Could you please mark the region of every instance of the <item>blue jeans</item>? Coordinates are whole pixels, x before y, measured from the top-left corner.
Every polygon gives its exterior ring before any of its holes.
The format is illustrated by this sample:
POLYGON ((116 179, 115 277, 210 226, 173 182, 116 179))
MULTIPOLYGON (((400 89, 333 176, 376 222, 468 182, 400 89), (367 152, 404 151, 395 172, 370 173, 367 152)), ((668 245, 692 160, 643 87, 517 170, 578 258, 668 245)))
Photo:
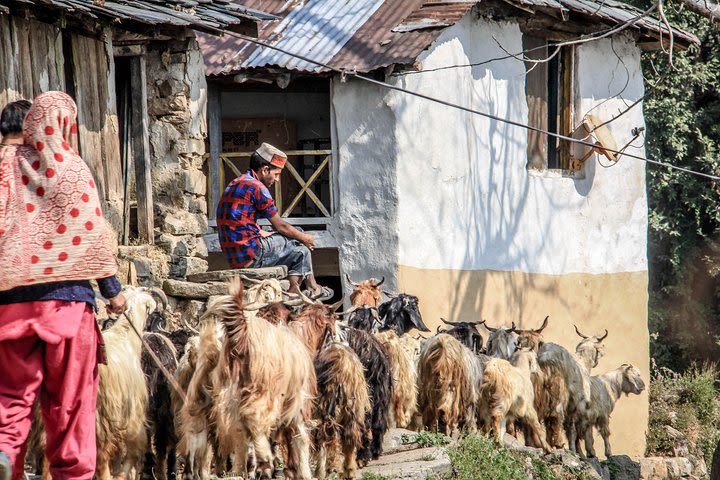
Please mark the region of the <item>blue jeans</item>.
POLYGON ((309 249, 299 241, 291 239, 277 233, 259 240, 260 248, 253 262, 249 267, 256 268, 284 265, 288 266, 288 275, 294 275, 304 277, 312 273, 311 255, 309 249))

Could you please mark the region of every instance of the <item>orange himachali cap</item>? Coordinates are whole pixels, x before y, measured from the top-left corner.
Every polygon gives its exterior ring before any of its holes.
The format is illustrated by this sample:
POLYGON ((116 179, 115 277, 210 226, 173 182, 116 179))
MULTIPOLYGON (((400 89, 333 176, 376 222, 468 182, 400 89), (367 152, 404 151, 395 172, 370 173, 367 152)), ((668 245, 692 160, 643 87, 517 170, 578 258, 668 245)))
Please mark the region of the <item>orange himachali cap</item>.
POLYGON ((287 155, 283 152, 275 147, 267 143, 262 143, 256 151, 261 157, 272 165, 278 168, 283 169, 286 163, 287 159, 287 155))

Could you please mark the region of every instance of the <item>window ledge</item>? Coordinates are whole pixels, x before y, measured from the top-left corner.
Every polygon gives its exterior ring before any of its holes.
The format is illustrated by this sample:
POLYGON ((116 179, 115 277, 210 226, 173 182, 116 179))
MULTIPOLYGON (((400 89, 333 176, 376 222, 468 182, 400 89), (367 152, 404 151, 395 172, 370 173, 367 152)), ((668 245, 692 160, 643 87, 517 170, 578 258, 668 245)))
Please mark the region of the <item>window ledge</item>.
POLYGON ((546 169, 540 170, 532 168, 528 168, 528 174, 532 177, 554 179, 564 179, 581 180, 586 178, 584 170, 576 171, 557 169, 546 169))

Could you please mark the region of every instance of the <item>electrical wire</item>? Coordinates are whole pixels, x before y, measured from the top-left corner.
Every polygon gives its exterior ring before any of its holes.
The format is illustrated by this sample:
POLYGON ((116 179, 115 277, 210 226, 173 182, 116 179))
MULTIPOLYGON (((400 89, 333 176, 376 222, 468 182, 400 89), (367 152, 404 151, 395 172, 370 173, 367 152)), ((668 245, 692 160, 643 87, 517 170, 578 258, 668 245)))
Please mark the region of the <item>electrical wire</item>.
MULTIPOLYGON (((359 74, 355 71, 350 71, 332 66, 298 53, 292 52, 259 39, 235 32, 227 31, 217 28, 216 31, 220 34, 226 34, 251 43, 280 52, 284 54, 324 68, 341 75, 341 81, 345 81, 350 76, 371 84, 443 105, 493 120, 540 133, 559 139, 593 148, 598 146, 594 143, 580 140, 561 134, 553 132, 468 107, 457 104, 428 95, 400 87, 359 74)), ((642 161, 651 164, 665 167, 713 180, 720 180, 720 176, 697 171, 669 163, 611 149, 602 147, 605 151, 642 161)), ((629 21, 622 25, 627 29, 629 21)))

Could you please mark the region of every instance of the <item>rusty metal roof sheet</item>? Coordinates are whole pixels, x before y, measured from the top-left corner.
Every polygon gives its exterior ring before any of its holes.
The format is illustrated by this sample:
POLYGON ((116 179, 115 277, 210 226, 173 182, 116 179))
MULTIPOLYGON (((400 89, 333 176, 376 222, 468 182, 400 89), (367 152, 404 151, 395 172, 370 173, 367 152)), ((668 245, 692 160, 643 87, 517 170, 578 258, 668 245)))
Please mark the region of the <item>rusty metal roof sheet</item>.
MULTIPOLYGON (((261 22, 259 38, 292 53, 313 59, 335 68, 366 72, 394 64, 410 64, 435 41, 443 30, 459 21, 472 7, 481 3, 476 0, 245 0, 244 5, 279 16, 283 20, 272 22, 261 22)), ((328 69, 269 48, 264 48, 235 37, 212 37, 200 35, 199 40, 205 56, 206 74, 210 76, 233 74, 245 70, 270 67, 314 73, 326 72, 328 69)), ((616 0, 504 0, 527 11, 538 8, 569 12, 610 25, 622 24, 640 15, 642 11, 616 0)), ((666 35, 666 28, 656 18, 645 17, 632 24, 632 29, 666 35)), ((695 35, 673 28, 676 41, 687 44, 699 43, 695 35)))
POLYGON ((214 33, 217 29, 226 30, 245 22, 269 21, 278 18, 252 8, 227 0, 90 0, 0 0, 0 6, 25 5, 31 8, 49 8, 63 11, 70 15, 78 14, 95 19, 103 19, 113 21, 122 26, 124 22, 129 22, 155 26, 185 27, 214 33))

